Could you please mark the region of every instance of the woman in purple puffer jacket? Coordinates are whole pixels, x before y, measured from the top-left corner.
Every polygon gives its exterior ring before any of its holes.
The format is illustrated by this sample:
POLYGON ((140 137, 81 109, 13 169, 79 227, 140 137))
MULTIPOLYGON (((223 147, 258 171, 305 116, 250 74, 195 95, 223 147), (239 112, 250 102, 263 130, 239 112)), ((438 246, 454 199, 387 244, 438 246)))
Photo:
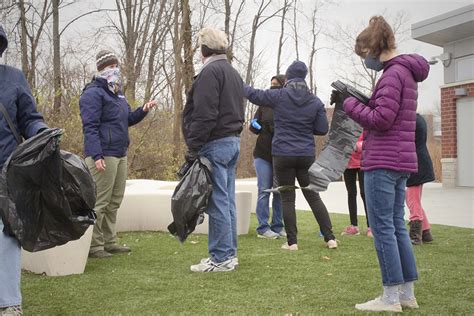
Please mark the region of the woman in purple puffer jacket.
POLYGON ((404 206, 406 182, 410 173, 417 172, 417 157, 415 147, 416 110, 417 106, 417 83, 426 79, 430 67, 424 58, 416 54, 402 55, 397 53, 393 31, 382 16, 371 17, 369 26, 358 35, 355 46, 355 53, 363 58, 367 68, 377 71, 383 70, 383 74, 378 81, 368 104, 364 105, 351 97, 344 102, 344 111, 364 128, 365 132, 363 147, 362 169, 364 173, 366 203, 382 276, 383 295, 375 299, 362 304, 356 304, 356 309, 366 311, 382 311, 401 312, 403 308, 419 308, 414 295, 414 281, 418 278, 415 260, 410 239, 404 223, 404 206))

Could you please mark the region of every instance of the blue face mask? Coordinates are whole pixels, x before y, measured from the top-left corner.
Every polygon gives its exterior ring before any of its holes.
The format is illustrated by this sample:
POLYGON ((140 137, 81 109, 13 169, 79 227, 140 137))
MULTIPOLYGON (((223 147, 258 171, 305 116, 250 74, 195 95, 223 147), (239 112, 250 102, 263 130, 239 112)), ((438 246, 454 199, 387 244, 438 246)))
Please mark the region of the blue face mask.
POLYGON ((383 64, 378 57, 367 56, 364 60, 364 62, 367 68, 377 71, 377 72, 383 69, 383 64))

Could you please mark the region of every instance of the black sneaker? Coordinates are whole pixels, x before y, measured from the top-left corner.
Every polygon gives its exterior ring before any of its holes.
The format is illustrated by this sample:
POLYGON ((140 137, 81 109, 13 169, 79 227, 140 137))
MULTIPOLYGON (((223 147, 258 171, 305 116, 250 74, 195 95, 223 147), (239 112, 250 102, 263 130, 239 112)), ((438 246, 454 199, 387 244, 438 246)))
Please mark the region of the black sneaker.
POLYGON ((98 251, 89 252, 88 258, 98 258, 102 259, 104 258, 108 258, 112 257, 112 254, 104 250, 96 250, 98 251))

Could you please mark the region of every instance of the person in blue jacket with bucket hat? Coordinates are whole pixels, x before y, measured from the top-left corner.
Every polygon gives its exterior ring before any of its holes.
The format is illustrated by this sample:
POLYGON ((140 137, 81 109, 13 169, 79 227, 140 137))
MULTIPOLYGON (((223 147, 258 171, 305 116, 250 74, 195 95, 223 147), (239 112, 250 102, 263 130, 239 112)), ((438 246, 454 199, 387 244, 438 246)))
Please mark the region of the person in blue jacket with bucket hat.
MULTIPOLYGON (((29 138, 48 128, 44 122, 41 114, 37 112, 35 100, 32 94, 24 74, 19 70, 5 65, 0 65, 0 102, 10 118, 17 132, 25 138, 29 138)), ((22 310, 21 306, 22 300, 20 287, 21 265, 21 250, 20 245, 16 238, 4 232, 4 226, 3 219, 0 219, 0 315, 22 315, 22 310)), ((10 155, 18 145, 17 141, 5 118, 5 114, 0 111, 0 171, 10 155)), ((8 45, 7 38, 2 26, 0 24, 0 58, 8 45)), ((2 207, 4 201, 0 201, 0 207, 2 207)))

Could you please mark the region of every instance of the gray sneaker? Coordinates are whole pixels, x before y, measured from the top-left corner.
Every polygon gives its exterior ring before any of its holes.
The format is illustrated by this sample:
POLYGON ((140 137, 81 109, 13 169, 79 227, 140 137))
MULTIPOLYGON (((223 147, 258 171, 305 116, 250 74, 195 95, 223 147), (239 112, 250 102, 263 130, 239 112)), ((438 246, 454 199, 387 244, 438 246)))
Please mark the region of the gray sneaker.
POLYGON ((258 238, 269 239, 276 239, 280 237, 280 234, 276 233, 269 229, 270 230, 265 231, 263 234, 259 234, 258 232, 257 236, 258 238))
POLYGON ((112 257, 112 254, 104 250, 96 250, 98 251, 89 252, 89 253, 88 257, 91 258, 100 258, 98 259, 108 258, 112 257))
POLYGON ((287 237, 287 233, 286 233, 285 229, 283 229, 278 233, 280 237, 287 237))
POLYGON ((12 306, 0 308, 0 315, 3 316, 19 316, 23 314, 21 305, 15 305, 17 306, 12 306))

